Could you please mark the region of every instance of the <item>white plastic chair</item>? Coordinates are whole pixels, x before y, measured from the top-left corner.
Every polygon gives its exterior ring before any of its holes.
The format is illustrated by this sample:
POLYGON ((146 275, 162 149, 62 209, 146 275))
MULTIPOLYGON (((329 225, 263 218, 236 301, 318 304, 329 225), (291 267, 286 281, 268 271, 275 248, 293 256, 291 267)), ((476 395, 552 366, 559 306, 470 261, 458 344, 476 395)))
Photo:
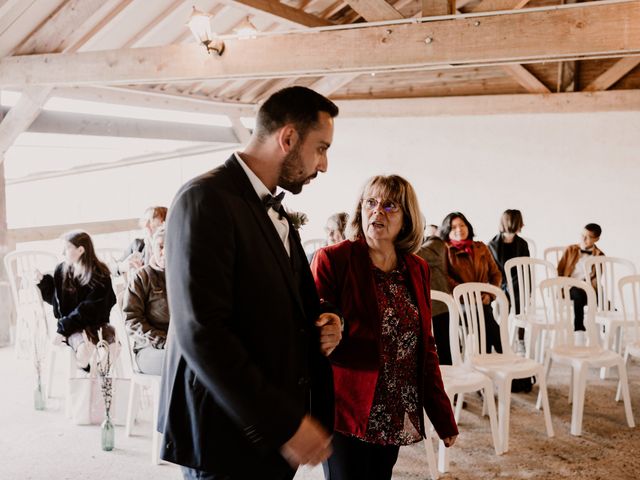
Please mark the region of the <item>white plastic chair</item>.
POLYGON ((508 341, 508 301, 506 295, 500 288, 484 283, 466 283, 456 286, 453 293, 461 319, 466 342, 465 361, 469 361, 473 368, 490 377, 498 387, 498 420, 502 453, 507 453, 509 446, 509 428, 512 379, 536 377, 539 388, 538 403, 543 405, 545 425, 548 437, 554 436, 550 415, 546 383, 543 366, 533 360, 515 355, 508 341), (500 335, 503 353, 487 353, 487 347, 484 312, 481 296, 484 292, 495 296, 497 304, 497 321, 500 328, 500 335))
POLYGON ((553 246, 545 249, 543 253, 543 259, 552 263, 556 268, 566 249, 566 246, 553 246))
POLYGON ((120 356, 125 378, 130 378, 131 383, 129 391, 129 397, 125 430, 126 436, 131 436, 139 404, 141 389, 146 387, 150 389, 152 400, 152 436, 151 459, 152 464, 156 465, 161 462, 159 458, 161 435, 157 430, 159 406, 161 376, 141 373, 137 371, 128 333, 125 326, 122 308, 122 301, 123 293, 117 296, 117 305, 112 311, 111 322, 116 329, 117 336, 124 350, 120 356))
POLYGON ((310 254, 314 253, 318 249, 326 246, 327 244, 325 239, 321 238, 315 238, 304 241, 302 245, 305 253, 310 254))
POLYGON ((13 337, 17 358, 27 358, 32 350, 31 339, 28 332, 34 330, 26 326, 26 323, 36 320, 42 312, 42 299, 37 288, 34 283, 33 274, 36 269, 42 272, 53 271, 58 261, 57 256, 51 252, 43 251, 28 251, 14 251, 7 254, 4 258, 4 265, 9 280, 12 297, 16 312, 16 322, 13 337))
MULTIPOLYGON (((626 367, 630 356, 640 358, 640 275, 630 275, 620 279, 619 286, 620 301, 624 318, 623 337, 625 343, 623 360, 626 367)), ((619 381, 616 396, 616 401, 620 401, 622 390, 622 382, 619 381)))
POLYGON ((569 393, 569 401, 572 405, 571 435, 581 436, 587 374, 589 369, 616 366, 618 370, 622 393, 625 404, 625 413, 629 427, 635 427, 629 395, 626 367, 621 356, 614 352, 600 346, 595 321, 596 298, 593 288, 585 282, 569 277, 560 277, 542 281, 540 287, 545 308, 550 320, 557 324, 553 346, 547 350, 545 358, 545 372, 549 372, 552 362, 558 363, 569 366, 572 370, 572 376, 569 393), (586 328, 587 346, 576 346, 574 342, 574 335, 573 308, 569 293, 571 288, 579 288, 585 291, 587 296, 587 310, 584 323, 586 328))
POLYGON ((617 308, 620 307, 617 297, 618 291, 618 281, 624 276, 636 274, 636 269, 634 264, 628 260, 620 258, 603 256, 593 256, 586 259, 584 263, 585 278, 590 279, 593 271, 595 271, 597 288, 596 293, 597 308, 595 316, 596 323, 603 328, 603 340, 605 348, 611 348, 618 353, 622 353, 621 342, 621 328, 624 322, 623 313, 617 308))
MULTIPOLYGON (((465 394, 482 390, 485 407, 488 411, 494 448, 497 455, 502 453, 497 421, 493 384, 491 378, 478 371, 474 370, 468 361, 464 362, 460 347, 464 348, 464 341, 461 346, 459 327, 459 315, 453 297, 445 292, 431 290, 432 301, 440 301, 447 305, 449 312, 449 332, 451 351, 452 365, 440 365, 441 372, 445 390, 452 403, 454 396, 458 395, 454 410, 456 422, 459 421, 465 394)), ((443 473, 447 472, 449 465, 448 450, 440 439, 439 447, 438 470, 443 473)), ((425 441, 431 445, 429 437, 425 441)), ((425 416, 425 425, 429 418, 425 416)))
MULTIPOLYGON (((119 260, 122 256, 124 250, 117 248, 110 247, 108 248, 96 248, 96 254, 99 259, 106 263, 109 268, 113 272, 119 260)), ((111 275, 111 278, 114 291, 117 295, 127 287, 127 277, 126 273, 121 275, 111 275)))
POLYGON ((527 242, 529 251, 530 257, 535 258, 537 258, 537 248, 536 244, 534 240, 527 237, 521 236, 519 237, 521 238, 527 242))
POLYGON ((514 345, 518 328, 525 328, 525 350, 528 357, 542 363, 544 356, 544 349, 546 342, 546 333, 553 328, 553 324, 548 324, 543 311, 539 308, 537 296, 537 287, 541 280, 556 277, 556 269, 549 261, 527 257, 517 257, 506 261, 504 268, 511 302, 509 331, 511 345, 514 345), (512 276, 515 268, 518 288, 517 302, 516 299, 515 287, 512 276), (519 312, 516 312, 516 304, 519 303, 519 312))

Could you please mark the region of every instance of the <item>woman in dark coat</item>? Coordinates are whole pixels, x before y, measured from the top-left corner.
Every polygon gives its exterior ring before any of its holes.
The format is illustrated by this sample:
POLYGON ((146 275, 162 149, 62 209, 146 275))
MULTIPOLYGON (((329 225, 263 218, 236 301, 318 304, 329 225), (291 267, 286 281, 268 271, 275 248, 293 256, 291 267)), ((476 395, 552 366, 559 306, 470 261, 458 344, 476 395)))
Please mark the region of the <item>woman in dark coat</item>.
POLYGON ((88 233, 81 231, 74 231, 64 235, 64 261, 57 266, 53 275, 34 272, 44 301, 52 305, 54 314, 57 319, 57 332, 68 345, 74 350, 78 367, 86 369, 94 350, 94 344, 98 342, 100 329, 104 339, 111 343, 115 337, 115 330, 109 325, 109 317, 111 309, 116 302, 108 267, 97 258, 91 238, 88 233))

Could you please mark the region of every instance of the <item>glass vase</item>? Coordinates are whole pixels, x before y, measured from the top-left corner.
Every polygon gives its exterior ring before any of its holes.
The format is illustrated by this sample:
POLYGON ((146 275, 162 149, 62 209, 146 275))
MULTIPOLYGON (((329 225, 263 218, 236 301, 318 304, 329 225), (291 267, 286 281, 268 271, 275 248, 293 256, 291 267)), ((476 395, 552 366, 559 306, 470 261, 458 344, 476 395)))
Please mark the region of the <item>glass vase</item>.
POLYGON ((45 409, 46 401, 44 394, 44 389, 43 389, 41 384, 38 384, 35 389, 34 392, 34 406, 35 410, 43 410, 45 409))
POLYGON ((107 451, 111 451, 114 447, 115 433, 115 429, 113 424, 110 419, 110 416, 107 415, 105 419, 101 425, 101 442, 102 450, 107 451))

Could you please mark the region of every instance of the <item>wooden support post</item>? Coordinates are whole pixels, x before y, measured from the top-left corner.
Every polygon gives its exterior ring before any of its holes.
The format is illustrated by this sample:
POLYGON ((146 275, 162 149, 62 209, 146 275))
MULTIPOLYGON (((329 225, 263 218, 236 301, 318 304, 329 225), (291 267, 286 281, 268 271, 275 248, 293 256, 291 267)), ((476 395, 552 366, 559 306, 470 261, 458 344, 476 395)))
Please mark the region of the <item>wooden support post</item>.
POLYGON ((4 165, 1 160, 3 155, 0 151, 0 347, 8 346, 10 343, 10 329, 14 313, 13 303, 7 275, 4 266, 4 256, 15 248, 10 239, 8 234, 6 200, 6 190, 4 170, 4 165))

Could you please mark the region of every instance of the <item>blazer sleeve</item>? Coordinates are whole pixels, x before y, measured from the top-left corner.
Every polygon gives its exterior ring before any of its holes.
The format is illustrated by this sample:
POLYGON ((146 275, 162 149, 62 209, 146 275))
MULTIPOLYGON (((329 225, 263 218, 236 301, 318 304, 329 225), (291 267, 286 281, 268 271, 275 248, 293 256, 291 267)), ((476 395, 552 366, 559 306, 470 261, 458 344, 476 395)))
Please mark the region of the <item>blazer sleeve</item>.
POLYGON ((37 286, 41 293, 42 299, 47 303, 53 305, 54 300, 55 288, 54 280, 53 276, 49 274, 45 274, 37 286))
MULTIPOLYGON (((240 323, 243 319, 234 317, 234 304, 241 293, 234 288, 234 274, 237 239, 235 218, 240 214, 229 205, 228 194, 206 185, 195 184, 178 194, 170 212, 166 231, 167 265, 166 272, 168 299, 171 311, 171 330, 181 354, 198 381, 209 393, 216 403, 257 448, 278 448, 294 435, 305 413, 291 397, 266 378, 250 354, 245 343, 230 327, 240 323)), ((269 321, 268 312, 264 312, 264 321, 269 321)))
POLYGON ((98 325, 109 317, 109 313, 115 302, 115 297, 112 287, 110 278, 106 277, 100 282, 95 285, 85 299, 80 302, 70 313, 62 317, 58 320, 57 333, 67 337, 74 333, 78 332, 89 326, 98 325))

